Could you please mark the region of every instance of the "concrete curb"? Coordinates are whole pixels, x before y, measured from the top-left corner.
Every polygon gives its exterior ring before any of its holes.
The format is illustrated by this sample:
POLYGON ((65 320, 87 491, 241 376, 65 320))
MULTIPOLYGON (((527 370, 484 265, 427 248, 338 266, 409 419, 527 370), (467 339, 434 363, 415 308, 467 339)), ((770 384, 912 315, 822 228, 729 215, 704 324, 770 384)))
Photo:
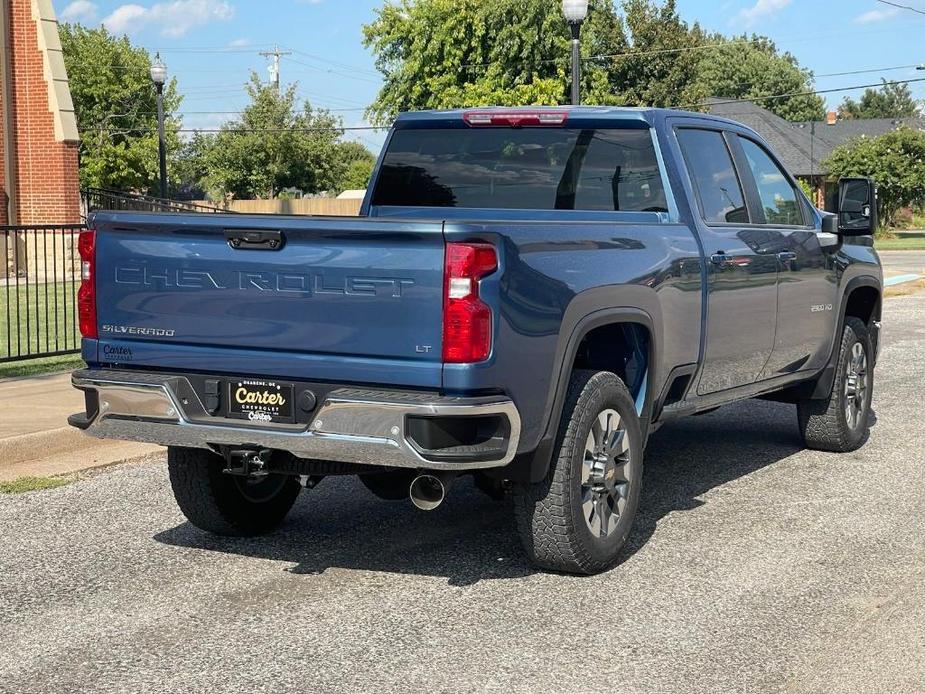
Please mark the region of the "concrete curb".
POLYGON ((95 440, 87 436, 75 428, 67 426, 59 428, 0 439, 0 466, 15 464, 75 451, 81 449, 91 447, 95 440))
POLYGON ((0 439, 0 482, 27 476, 50 476, 78 472, 122 463, 163 451, 161 447, 153 445, 119 441, 107 441, 95 439, 72 427, 63 428, 0 439))

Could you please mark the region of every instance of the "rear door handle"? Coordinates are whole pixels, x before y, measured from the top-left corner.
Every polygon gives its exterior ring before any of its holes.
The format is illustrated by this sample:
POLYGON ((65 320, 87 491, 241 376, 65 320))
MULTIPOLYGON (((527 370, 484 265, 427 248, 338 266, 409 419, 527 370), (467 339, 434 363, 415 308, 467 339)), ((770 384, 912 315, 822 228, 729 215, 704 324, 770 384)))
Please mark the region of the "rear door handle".
POLYGON ((732 260, 732 256, 730 256, 721 251, 711 255, 710 260, 713 264, 721 267, 727 264, 732 260))
POLYGON ((782 262, 791 262, 797 260, 797 253, 790 251, 782 252, 777 254, 778 259, 782 262))

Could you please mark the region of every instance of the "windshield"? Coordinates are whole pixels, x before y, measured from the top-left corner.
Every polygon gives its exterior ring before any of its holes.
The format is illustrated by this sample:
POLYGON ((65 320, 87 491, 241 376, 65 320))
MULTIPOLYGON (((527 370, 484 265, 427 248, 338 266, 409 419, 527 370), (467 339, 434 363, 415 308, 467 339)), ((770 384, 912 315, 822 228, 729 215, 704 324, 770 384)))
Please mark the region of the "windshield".
POLYGON ((449 207, 495 209, 634 211, 667 212, 666 198, 652 138, 649 129, 577 129, 536 127, 532 128, 473 128, 405 129, 396 131, 390 141, 372 198, 375 206, 449 207))

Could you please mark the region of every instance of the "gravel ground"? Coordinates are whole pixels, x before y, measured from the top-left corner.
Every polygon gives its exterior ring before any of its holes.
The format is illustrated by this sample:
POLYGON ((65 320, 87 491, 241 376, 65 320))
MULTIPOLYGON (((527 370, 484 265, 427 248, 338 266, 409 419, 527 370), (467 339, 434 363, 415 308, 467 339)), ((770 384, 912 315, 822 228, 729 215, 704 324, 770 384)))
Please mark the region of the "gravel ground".
POLYGON ((602 576, 582 578, 536 573, 521 556, 508 505, 491 502, 462 480, 443 507, 431 515, 376 500, 353 480, 328 480, 304 495, 281 530, 268 538, 243 541, 212 538, 187 525, 173 503, 162 457, 105 471, 61 489, 0 499, 0 692, 321 692, 354 691, 539 692, 925 692, 925 483, 921 405, 925 378, 925 295, 888 301, 885 343, 875 396, 877 419, 870 442, 858 453, 838 456, 801 450, 793 406, 748 402, 663 428, 650 442, 641 515, 621 565, 602 576))

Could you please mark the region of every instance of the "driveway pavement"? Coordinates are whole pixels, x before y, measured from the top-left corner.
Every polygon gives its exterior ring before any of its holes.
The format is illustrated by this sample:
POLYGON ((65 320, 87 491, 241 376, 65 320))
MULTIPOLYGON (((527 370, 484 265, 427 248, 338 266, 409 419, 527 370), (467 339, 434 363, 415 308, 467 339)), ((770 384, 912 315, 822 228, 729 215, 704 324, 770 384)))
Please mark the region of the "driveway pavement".
POLYGON ((173 503, 162 458, 111 469, 61 489, 0 499, 0 691, 5 692, 450 692, 922 692, 925 688, 925 468, 921 406, 925 372, 925 295, 889 300, 885 313, 885 343, 875 396, 876 420, 871 439, 862 451, 842 456, 801 450, 792 406, 751 401, 663 428, 652 440, 647 455, 643 509, 622 564, 602 576, 583 578, 537 573, 522 559, 507 505, 490 502, 462 480, 443 508, 429 515, 375 500, 353 480, 328 480, 301 498, 284 528, 264 539, 232 540, 209 537, 186 524, 173 503))

